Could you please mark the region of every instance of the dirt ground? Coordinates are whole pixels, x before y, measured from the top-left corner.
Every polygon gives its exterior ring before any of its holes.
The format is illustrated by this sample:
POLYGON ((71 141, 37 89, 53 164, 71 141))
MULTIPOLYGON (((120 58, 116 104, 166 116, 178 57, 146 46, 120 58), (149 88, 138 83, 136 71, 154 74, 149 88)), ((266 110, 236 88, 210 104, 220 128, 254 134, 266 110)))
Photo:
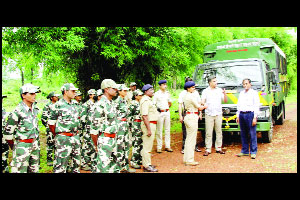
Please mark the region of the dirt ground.
MULTIPOLYGON (((204 149, 203 142, 200 146, 201 152, 195 152, 195 161, 199 162, 199 165, 195 166, 185 166, 183 163, 183 154, 181 154, 182 136, 181 132, 171 134, 171 146, 174 152, 168 152, 164 151, 160 154, 156 152, 156 140, 154 143, 152 154, 152 163, 158 169, 158 173, 297 173, 297 103, 286 105, 286 117, 283 125, 278 125, 274 126, 273 139, 271 143, 263 143, 261 140, 261 135, 258 135, 258 150, 256 159, 252 159, 250 157, 237 157, 236 154, 240 153, 241 147, 240 136, 238 135, 223 138, 223 147, 226 151, 226 154, 216 154, 213 146, 212 153, 208 156, 203 156, 204 149)), ((198 132, 197 142, 202 142, 201 133, 198 132)), ((148 173, 150 172, 145 172, 141 169, 137 169, 136 173, 148 173)), ((90 173, 85 171, 80 171, 83 173, 90 173)))

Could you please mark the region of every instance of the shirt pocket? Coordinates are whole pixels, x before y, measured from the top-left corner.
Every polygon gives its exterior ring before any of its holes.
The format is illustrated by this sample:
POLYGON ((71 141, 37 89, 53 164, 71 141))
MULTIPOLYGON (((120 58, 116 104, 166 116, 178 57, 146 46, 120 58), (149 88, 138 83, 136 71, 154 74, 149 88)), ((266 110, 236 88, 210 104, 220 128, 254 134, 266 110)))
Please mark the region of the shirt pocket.
POLYGON ((26 116, 24 117, 20 120, 19 127, 18 127, 21 133, 22 132, 29 132, 33 130, 34 128, 34 122, 33 118, 29 116, 26 116))

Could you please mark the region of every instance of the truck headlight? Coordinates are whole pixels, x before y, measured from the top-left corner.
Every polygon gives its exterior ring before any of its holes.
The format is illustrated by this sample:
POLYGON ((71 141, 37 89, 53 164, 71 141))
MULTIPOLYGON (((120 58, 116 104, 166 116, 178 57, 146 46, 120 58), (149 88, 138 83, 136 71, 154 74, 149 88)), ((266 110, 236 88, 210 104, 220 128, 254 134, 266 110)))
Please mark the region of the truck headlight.
POLYGON ((258 118, 269 118, 270 114, 270 113, 269 109, 265 110, 260 110, 258 114, 258 118))

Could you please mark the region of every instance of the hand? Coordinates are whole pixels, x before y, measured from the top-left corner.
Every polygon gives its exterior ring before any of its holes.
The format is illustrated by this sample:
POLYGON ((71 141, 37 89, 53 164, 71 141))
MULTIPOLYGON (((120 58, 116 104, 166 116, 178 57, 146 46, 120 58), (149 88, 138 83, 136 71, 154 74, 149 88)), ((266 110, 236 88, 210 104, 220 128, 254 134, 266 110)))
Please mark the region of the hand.
POLYGON ((150 137, 152 135, 151 130, 148 130, 147 132, 147 136, 150 137))
POLYGON ((254 117, 252 122, 252 126, 255 126, 257 123, 257 119, 258 118, 254 117))
POLYGON ((224 91, 222 91, 225 96, 226 92, 225 88, 224 87, 223 90, 224 91))
POLYGON ((200 105, 200 108, 199 106, 198 111, 200 111, 204 110, 204 106, 200 105))
POLYGON ((181 116, 180 114, 179 119, 182 124, 184 119, 182 115, 181 116))
POLYGON ((13 150, 14 142, 13 140, 6 140, 8 144, 11 149, 12 150, 13 150))
POLYGON ((236 118, 236 123, 239 123, 239 117, 236 118))

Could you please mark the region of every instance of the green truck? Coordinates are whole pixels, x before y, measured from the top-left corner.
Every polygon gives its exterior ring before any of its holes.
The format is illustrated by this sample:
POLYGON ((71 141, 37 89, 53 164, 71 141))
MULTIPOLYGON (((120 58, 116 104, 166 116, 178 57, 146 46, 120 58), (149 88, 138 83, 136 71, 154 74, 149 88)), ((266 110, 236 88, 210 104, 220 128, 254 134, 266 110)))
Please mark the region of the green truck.
MULTIPOLYGON (((289 87, 287 77, 287 70, 286 57, 284 53, 271 39, 265 38, 251 38, 247 39, 242 39, 220 42, 206 46, 204 49, 204 64, 197 65, 194 74, 193 79, 196 84, 196 88, 201 96, 203 90, 208 87, 207 78, 211 75, 215 75, 218 82, 218 87, 225 88, 228 101, 226 103, 222 102, 223 119, 222 128, 223 134, 235 132, 240 132, 240 127, 236 122, 237 102, 240 91, 243 90, 242 81, 245 78, 250 78, 252 82, 252 88, 258 91, 261 104, 257 122, 257 132, 261 133, 263 141, 269 143, 272 141, 273 129, 274 124, 282 125, 285 117, 285 102, 289 87)), ((204 109, 203 118, 199 122, 199 129, 203 134, 205 131, 205 111, 204 109)))

